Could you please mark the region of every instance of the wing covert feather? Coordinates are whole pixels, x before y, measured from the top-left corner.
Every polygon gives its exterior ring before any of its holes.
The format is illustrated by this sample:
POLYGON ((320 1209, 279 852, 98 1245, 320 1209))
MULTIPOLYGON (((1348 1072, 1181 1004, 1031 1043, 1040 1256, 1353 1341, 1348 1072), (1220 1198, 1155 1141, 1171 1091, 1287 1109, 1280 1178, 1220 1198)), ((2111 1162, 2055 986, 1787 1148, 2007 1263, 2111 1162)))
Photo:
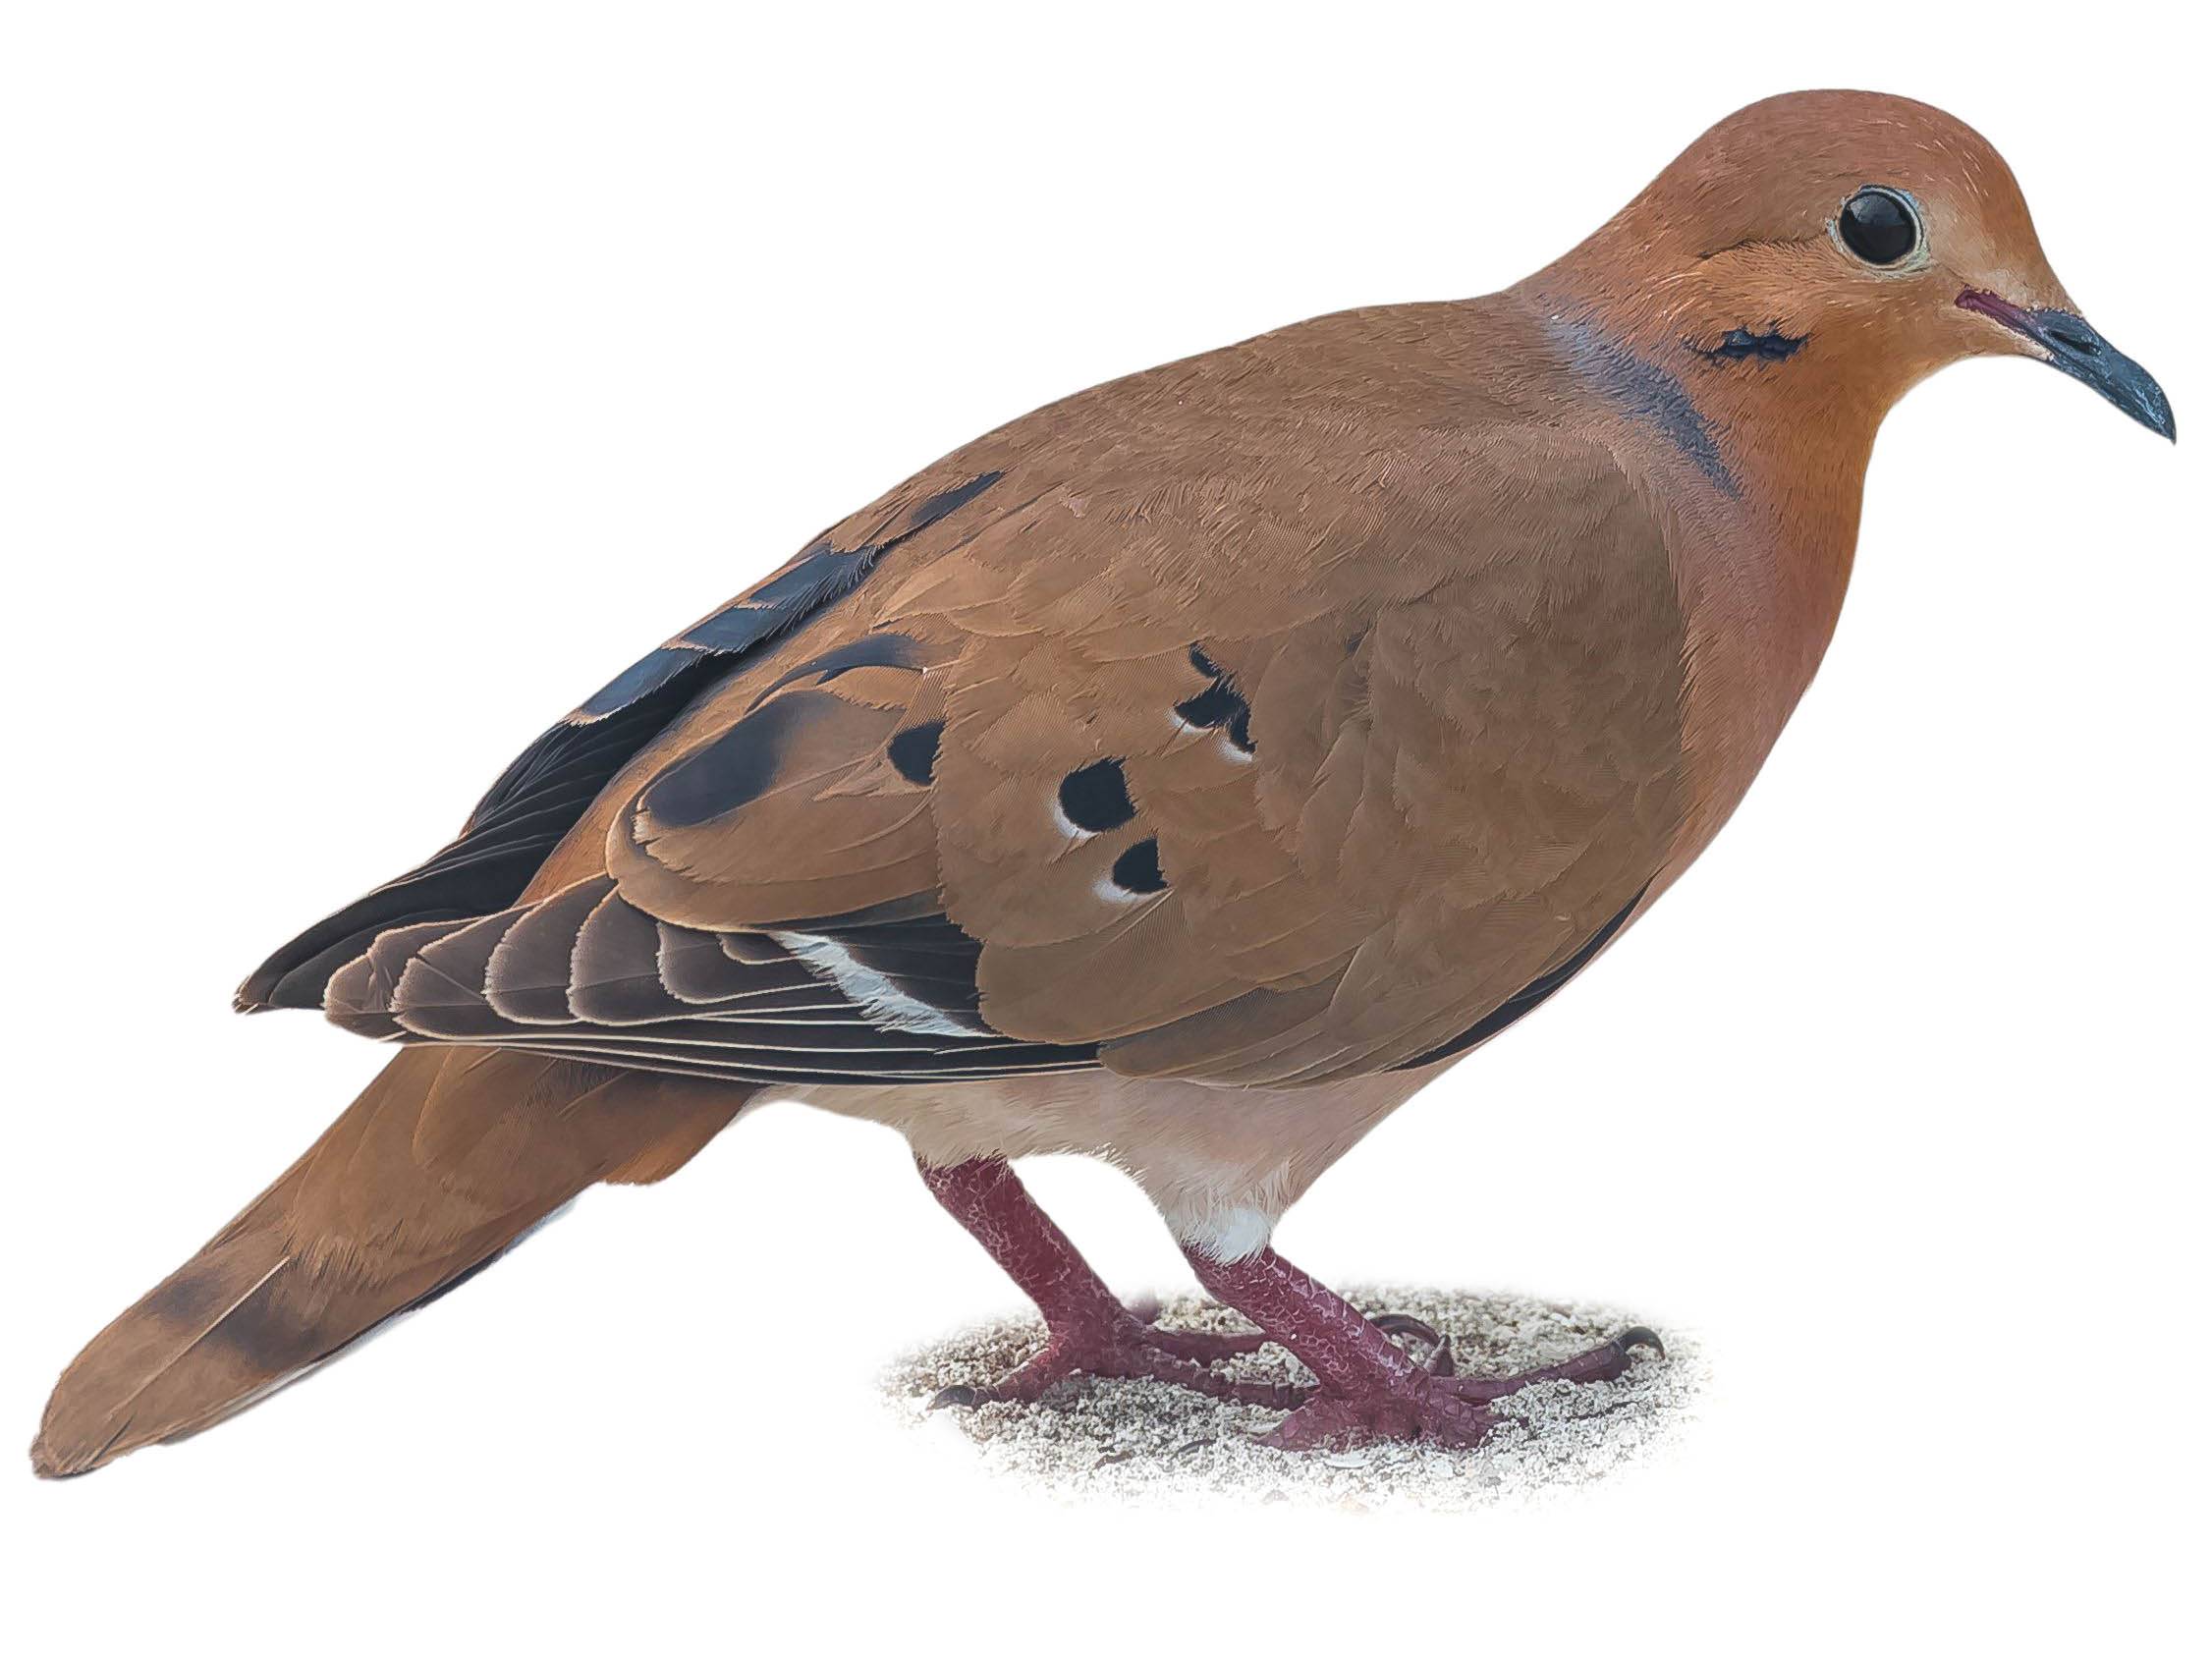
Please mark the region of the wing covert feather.
POLYGON ((1590 944, 1649 885, 1681 821, 1681 624, 1661 535, 1626 479, 1600 460, 1569 454, 1580 493, 1533 506, 1549 534, 1517 545, 1497 523, 1468 526, 1481 558, 1437 559, 1415 580, 1409 559, 1375 581, 1354 569, 1227 603, 1217 581, 1191 599, 1145 578, 1143 549, 1165 532, 1096 509, 1077 520, 1049 490, 901 583, 839 646, 902 663, 823 680, 783 675, 725 724, 712 719, 645 780, 610 825, 607 863, 632 903, 680 925, 750 930, 855 916, 891 902, 933 908, 975 942, 978 1010, 990 1029, 1029 1043, 1098 1047, 1103 1065, 1223 1081, 1301 1083, 1389 1068, 1438 1048, 1590 944), (925 727, 931 738, 927 775, 903 775, 889 757, 893 740, 925 727), (1061 516, 1049 558, 1038 553, 1038 514, 1061 516))
POLYGON ((981 439, 833 531, 816 549, 637 666, 593 701, 634 702, 729 643, 713 675, 638 744, 531 877, 518 917, 442 947, 434 920, 331 980, 333 1013, 367 1031, 424 1041, 513 1015, 507 1041, 633 1064, 853 1080, 974 1077, 1090 1065, 1223 1083, 1308 1084, 1422 1061, 1530 1006, 1618 929, 1670 858, 1686 810, 1683 617, 1660 510, 1606 444, 1559 429, 1542 395, 1454 373, 1451 352, 1514 320, 1419 305, 1332 317, 1083 393, 981 439), (451 959, 458 980, 481 970, 480 1007, 405 966, 409 951, 451 959), (1387 408, 1360 364, 1391 361, 1387 408), (798 1050, 775 1046, 776 1020, 807 1033, 798 1050))

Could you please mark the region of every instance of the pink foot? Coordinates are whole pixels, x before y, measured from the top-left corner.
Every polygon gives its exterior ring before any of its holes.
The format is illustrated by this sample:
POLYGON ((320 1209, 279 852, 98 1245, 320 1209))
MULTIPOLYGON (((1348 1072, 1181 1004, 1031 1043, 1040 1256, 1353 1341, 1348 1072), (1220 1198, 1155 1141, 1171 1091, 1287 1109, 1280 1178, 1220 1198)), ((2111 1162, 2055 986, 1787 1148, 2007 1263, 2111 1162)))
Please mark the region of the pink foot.
POLYGON ((1297 1409, 1261 1440, 1265 1444, 1292 1451, 1346 1449, 1379 1440, 1426 1439, 1447 1447, 1464 1448, 1481 1443, 1498 1421, 1486 1408, 1458 1398, 1423 1378, 1400 1393, 1354 1398, 1322 1394, 1297 1409))
POLYGON ((1146 1299, 1132 1306, 1131 1313, 1149 1334, 1151 1341, 1174 1355, 1203 1364, 1210 1364, 1256 1353, 1268 1340, 1263 1332, 1223 1333, 1163 1329, 1156 1324, 1162 1310, 1155 1300, 1146 1299))
POLYGON ((1435 1330, 1404 1316, 1367 1317, 1267 1247, 1226 1262, 1191 1248, 1186 1252, 1208 1292, 1245 1315, 1269 1337, 1287 1347, 1316 1374, 1320 1388, 1266 1437, 1269 1444, 1303 1451, 1382 1439, 1426 1439, 1458 1448, 1479 1444, 1498 1423, 1489 1403, 1539 1381, 1601 1381, 1622 1375, 1635 1347, 1661 1348, 1657 1336, 1644 1327, 1632 1327, 1606 1344, 1560 1363, 1506 1377, 1478 1378, 1456 1376, 1449 1345, 1435 1330), (1425 1359, 1415 1359, 1391 1339, 1417 1335, 1430 1346, 1425 1359))
POLYGON ((1154 1327, 1157 1305, 1133 1312, 1117 1301, 1057 1227, 1042 1214, 1004 1160, 981 1159, 949 1166, 922 1164, 923 1179, 932 1191, 1034 1300, 1046 1320, 1046 1347, 997 1383, 984 1389, 963 1385, 941 1390, 929 1407, 1034 1401, 1061 1380, 1079 1373, 1102 1377, 1146 1378, 1183 1385, 1220 1399, 1281 1410, 1300 1405, 1307 1391, 1284 1385, 1242 1382, 1211 1371, 1212 1362, 1255 1351, 1265 1336, 1167 1331, 1154 1327))
POLYGON ((929 1401, 928 1410, 946 1406, 969 1407, 994 1402, 1027 1403, 1036 1401, 1056 1384, 1073 1376, 1148 1379, 1172 1383, 1230 1402, 1285 1410, 1301 1406, 1310 1391, 1291 1385, 1241 1381, 1208 1369, 1210 1359, 1253 1351, 1265 1338, 1160 1330, 1131 1313, 1115 1319, 1048 1332, 1046 1346, 994 1384, 982 1388, 959 1384, 942 1390, 929 1401))
POLYGON ((1613 1380, 1628 1371, 1634 1349, 1649 1348, 1659 1358, 1665 1358, 1665 1347, 1657 1334, 1646 1326, 1629 1327, 1605 1344, 1554 1364, 1497 1378, 1446 1377, 1440 1384, 1461 1399, 1484 1404, 1537 1383, 1555 1381, 1581 1383, 1613 1380))
POLYGON ((1536 1383, 1551 1381, 1591 1382, 1611 1380, 1627 1372, 1633 1349, 1647 1346, 1665 1355, 1659 1338, 1646 1327, 1631 1327, 1607 1343, 1557 1364, 1494 1379, 1451 1375, 1448 1347, 1439 1345, 1423 1372, 1377 1382, 1374 1386, 1350 1395, 1320 1394, 1293 1411, 1264 1438, 1266 1443, 1294 1451, 1350 1447, 1378 1440, 1426 1439, 1448 1447, 1470 1447, 1483 1441, 1499 1421, 1489 1403, 1536 1383))

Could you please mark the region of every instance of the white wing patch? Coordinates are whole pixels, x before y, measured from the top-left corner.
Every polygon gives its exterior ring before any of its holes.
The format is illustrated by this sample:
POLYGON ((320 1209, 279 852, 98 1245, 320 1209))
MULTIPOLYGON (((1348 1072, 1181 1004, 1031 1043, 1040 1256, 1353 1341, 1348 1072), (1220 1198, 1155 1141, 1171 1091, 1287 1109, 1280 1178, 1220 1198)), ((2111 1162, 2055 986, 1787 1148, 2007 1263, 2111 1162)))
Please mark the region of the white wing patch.
POLYGON ((974 1038, 974 1027, 958 1023, 942 1011, 907 993, 885 975, 857 961, 845 946, 831 938, 801 932, 771 931, 768 936, 814 973, 827 978, 876 1025, 885 1029, 974 1038))

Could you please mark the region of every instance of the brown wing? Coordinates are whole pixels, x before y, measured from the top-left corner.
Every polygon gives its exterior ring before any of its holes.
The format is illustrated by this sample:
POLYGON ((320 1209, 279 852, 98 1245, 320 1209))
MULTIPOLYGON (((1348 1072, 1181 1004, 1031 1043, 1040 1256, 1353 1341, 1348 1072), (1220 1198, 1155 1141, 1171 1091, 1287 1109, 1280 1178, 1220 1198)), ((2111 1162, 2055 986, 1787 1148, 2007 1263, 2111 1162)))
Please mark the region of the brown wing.
POLYGON ((482 799, 454 842, 424 861, 308 928, 277 950, 242 983, 235 1000, 242 1011, 320 1006, 330 976, 387 929, 472 917, 514 902, 620 771, 670 725, 697 696, 851 592, 886 554, 927 533, 997 484, 999 473, 982 472, 952 481, 931 472, 835 528, 769 577, 623 671, 518 755, 482 799))
MULTIPOLYGON (((1624 918, 1661 866, 1681 818, 1681 621, 1659 522, 1608 451, 1499 414, 1440 377, 1377 411, 1365 384, 1326 372, 1331 343, 1310 363, 1281 336, 1085 394, 980 442, 941 470, 994 481, 956 528, 887 550, 849 600, 707 689, 629 762, 532 880, 522 906, 462 928, 435 922, 383 938, 331 984, 333 1014, 388 1037, 495 1043, 746 1078, 939 1078, 1085 1065, 1236 1083, 1304 1083, 1422 1062, 1486 1034, 1556 987, 1624 918)), ((1398 312, 1324 320, 1367 350, 1405 344, 1398 312)))

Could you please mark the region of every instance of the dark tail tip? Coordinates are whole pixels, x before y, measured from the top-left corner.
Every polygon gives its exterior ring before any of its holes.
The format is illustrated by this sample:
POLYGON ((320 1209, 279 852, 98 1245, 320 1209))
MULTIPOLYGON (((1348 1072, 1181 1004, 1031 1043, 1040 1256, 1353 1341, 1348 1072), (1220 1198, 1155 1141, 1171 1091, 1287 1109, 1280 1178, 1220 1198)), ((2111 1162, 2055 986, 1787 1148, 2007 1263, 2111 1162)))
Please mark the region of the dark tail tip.
POLYGON ((102 1330, 63 1372, 49 1401, 30 1454, 34 1472, 48 1479, 85 1473, 138 1447, 203 1428, 250 1403, 318 1357, 323 1333, 290 1307, 289 1262, 272 1232, 256 1231, 217 1241, 102 1330))

